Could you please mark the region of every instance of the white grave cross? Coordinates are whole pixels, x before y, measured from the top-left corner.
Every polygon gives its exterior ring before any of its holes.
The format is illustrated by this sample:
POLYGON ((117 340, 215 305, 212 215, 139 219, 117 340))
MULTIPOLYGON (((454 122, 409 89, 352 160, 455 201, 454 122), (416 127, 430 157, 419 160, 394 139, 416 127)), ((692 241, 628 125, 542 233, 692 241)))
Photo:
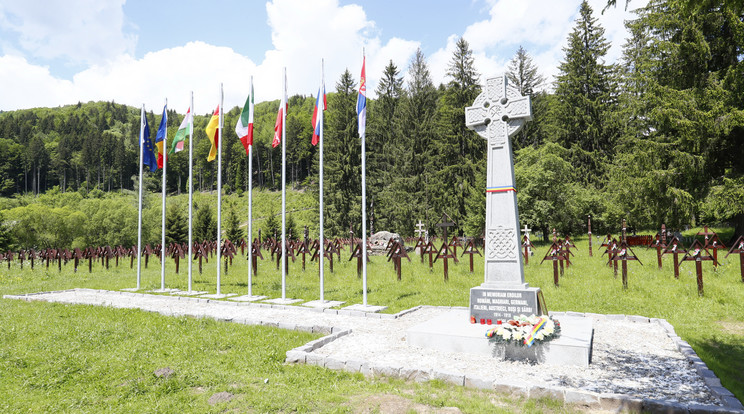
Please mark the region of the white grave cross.
POLYGON ((488 141, 487 157, 486 220, 485 255, 485 282, 482 287, 526 289, 520 247, 518 213, 511 145, 509 138, 517 132, 531 117, 530 97, 521 95, 515 86, 509 84, 506 76, 487 79, 484 90, 465 111, 466 125, 488 141))
POLYGON ((421 221, 420 218, 418 222, 416 225, 417 229, 413 231, 417 234, 417 235, 419 238, 423 235, 425 231, 423 227, 424 227, 424 225, 421 221))
MULTIPOLYGON (((526 236, 526 240, 529 244, 530 240, 530 234, 532 230, 525 224, 523 229, 522 230, 523 234, 526 236)), ((532 248, 528 246, 527 248, 529 256, 530 255, 532 254, 531 249, 532 248)))

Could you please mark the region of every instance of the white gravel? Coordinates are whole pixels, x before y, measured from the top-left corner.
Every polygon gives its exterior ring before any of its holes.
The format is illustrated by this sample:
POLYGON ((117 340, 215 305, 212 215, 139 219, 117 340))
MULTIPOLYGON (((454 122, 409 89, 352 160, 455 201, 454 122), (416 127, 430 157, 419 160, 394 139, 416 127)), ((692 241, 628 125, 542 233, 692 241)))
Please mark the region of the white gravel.
POLYGON ((538 365, 523 362, 501 361, 471 354, 445 352, 408 345, 405 339, 407 329, 449 310, 449 308, 423 307, 396 318, 365 317, 358 313, 342 315, 295 306, 279 307, 261 304, 199 299, 187 297, 82 289, 5 297, 10 298, 76 304, 102 305, 118 308, 136 308, 168 315, 206 317, 248 324, 274 325, 283 328, 309 330, 328 333, 351 329, 351 333, 312 350, 312 354, 334 361, 355 361, 372 366, 399 367, 401 377, 406 372, 445 372, 507 383, 524 384, 549 388, 559 388, 603 394, 623 394, 634 398, 672 401, 684 404, 722 405, 687 357, 679 351, 674 341, 661 325, 593 315, 594 335, 592 360, 589 367, 538 365))

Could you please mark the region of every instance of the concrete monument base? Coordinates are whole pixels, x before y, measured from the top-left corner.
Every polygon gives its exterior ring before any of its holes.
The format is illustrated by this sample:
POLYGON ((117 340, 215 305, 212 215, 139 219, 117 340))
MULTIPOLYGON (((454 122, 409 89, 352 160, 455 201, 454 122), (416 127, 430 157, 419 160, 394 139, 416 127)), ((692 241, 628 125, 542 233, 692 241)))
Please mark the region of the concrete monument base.
POLYGON ((406 342, 410 345, 450 352, 460 352, 478 354, 502 360, 522 360, 553 365, 589 366, 591 359, 593 336, 593 328, 591 318, 562 316, 559 320, 561 327, 561 334, 559 338, 529 348, 516 345, 494 344, 485 336, 486 331, 494 326, 469 323, 468 309, 454 309, 430 320, 409 328, 406 335, 406 342))

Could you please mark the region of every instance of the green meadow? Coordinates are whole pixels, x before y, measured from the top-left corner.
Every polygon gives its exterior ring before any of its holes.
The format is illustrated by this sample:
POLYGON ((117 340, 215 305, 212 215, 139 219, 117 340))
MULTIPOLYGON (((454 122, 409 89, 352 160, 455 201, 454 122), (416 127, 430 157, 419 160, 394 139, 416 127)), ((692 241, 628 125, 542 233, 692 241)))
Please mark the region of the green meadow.
MULTIPOLYGON (((388 378, 371 378, 309 366, 283 364, 286 351, 318 337, 312 334, 183 317, 167 317, 140 311, 88 306, 25 302, 7 299, 0 301, 0 412, 351 412, 422 411, 454 406, 465 412, 576 412, 579 408, 548 399, 533 400, 452 386, 436 381, 419 384, 388 378), (229 392, 233 399, 216 403, 209 398, 220 392, 229 392), (175 372, 166 378, 155 376, 154 371, 168 367, 175 372)), ((670 257, 665 257, 663 270, 656 267, 656 251, 641 247, 633 248, 643 264, 629 262, 629 288, 624 291, 620 276, 615 278, 595 239, 594 256, 589 258, 587 240, 579 239, 571 265, 555 288, 551 263, 538 264, 548 247, 539 243, 525 270, 527 282, 543 290, 549 310, 639 315, 666 319, 740 400, 744 400, 744 288, 739 271, 739 256, 729 256, 716 268, 709 262, 704 263, 705 296, 698 296, 693 262, 683 263, 679 280, 674 279, 670 257)), ((483 259, 476 255, 474 272, 470 274, 467 255, 456 266, 450 262, 448 283, 444 281, 441 260, 430 271, 427 256, 422 264, 418 254, 411 253, 411 262, 403 259, 402 280, 397 282, 392 263, 382 256, 373 256, 368 266, 368 304, 386 305, 392 313, 419 305, 468 306, 468 289, 483 281, 483 259)), ((18 261, 0 266, 0 291, 5 295, 80 287, 117 290, 136 286, 136 273, 125 260, 107 270, 97 261, 89 274, 86 260, 75 273, 71 261, 59 271, 53 263, 48 268, 37 260, 33 271, 27 261, 21 270, 18 261)), ((326 259, 324 299, 346 301, 344 306, 362 302, 362 285, 347 246, 331 273, 326 259)), ((318 265, 307 258, 304 272, 301 257, 290 263, 286 281, 287 297, 315 300, 319 297, 318 265)), ((281 297, 281 274, 265 250, 253 283, 253 294, 281 297)), ((236 258, 221 277, 221 292, 247 294, 248 268, 246 259, 236 258)), ((193 268, 193 289, 216 292, 216 260, 212 257, 199 274, 196 262, 193 268)), ((187 289, 186 261, 182 261, 178 275, 171 259, 166 261, 166 288, 187 289)), ((160 288, 160 262, 153 257, 142 273, 143 290, 160 288)))

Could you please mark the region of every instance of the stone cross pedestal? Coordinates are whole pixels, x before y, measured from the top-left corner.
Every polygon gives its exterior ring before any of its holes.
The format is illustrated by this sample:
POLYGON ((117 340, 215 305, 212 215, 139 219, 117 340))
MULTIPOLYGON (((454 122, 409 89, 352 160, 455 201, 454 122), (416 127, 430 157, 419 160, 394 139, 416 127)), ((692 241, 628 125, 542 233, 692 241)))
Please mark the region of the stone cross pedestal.
POLYGON ((471 322, 494 323, 498 320, 510 319, 519 314, 542 314, 541 305, 538 301, 539 288, 531 288, 525 282, 520 247, 519 220, 510 137, 517 133, 524 124, 531 119, 530 96, 522 96, 515 86, 509 84, 507 76, 488 79, 482 93, 475 100, 472 106, 465 109, 466 125, 487 140, 487 169, 485 251, 485 280, 481 286, 471 289, 471 322))

